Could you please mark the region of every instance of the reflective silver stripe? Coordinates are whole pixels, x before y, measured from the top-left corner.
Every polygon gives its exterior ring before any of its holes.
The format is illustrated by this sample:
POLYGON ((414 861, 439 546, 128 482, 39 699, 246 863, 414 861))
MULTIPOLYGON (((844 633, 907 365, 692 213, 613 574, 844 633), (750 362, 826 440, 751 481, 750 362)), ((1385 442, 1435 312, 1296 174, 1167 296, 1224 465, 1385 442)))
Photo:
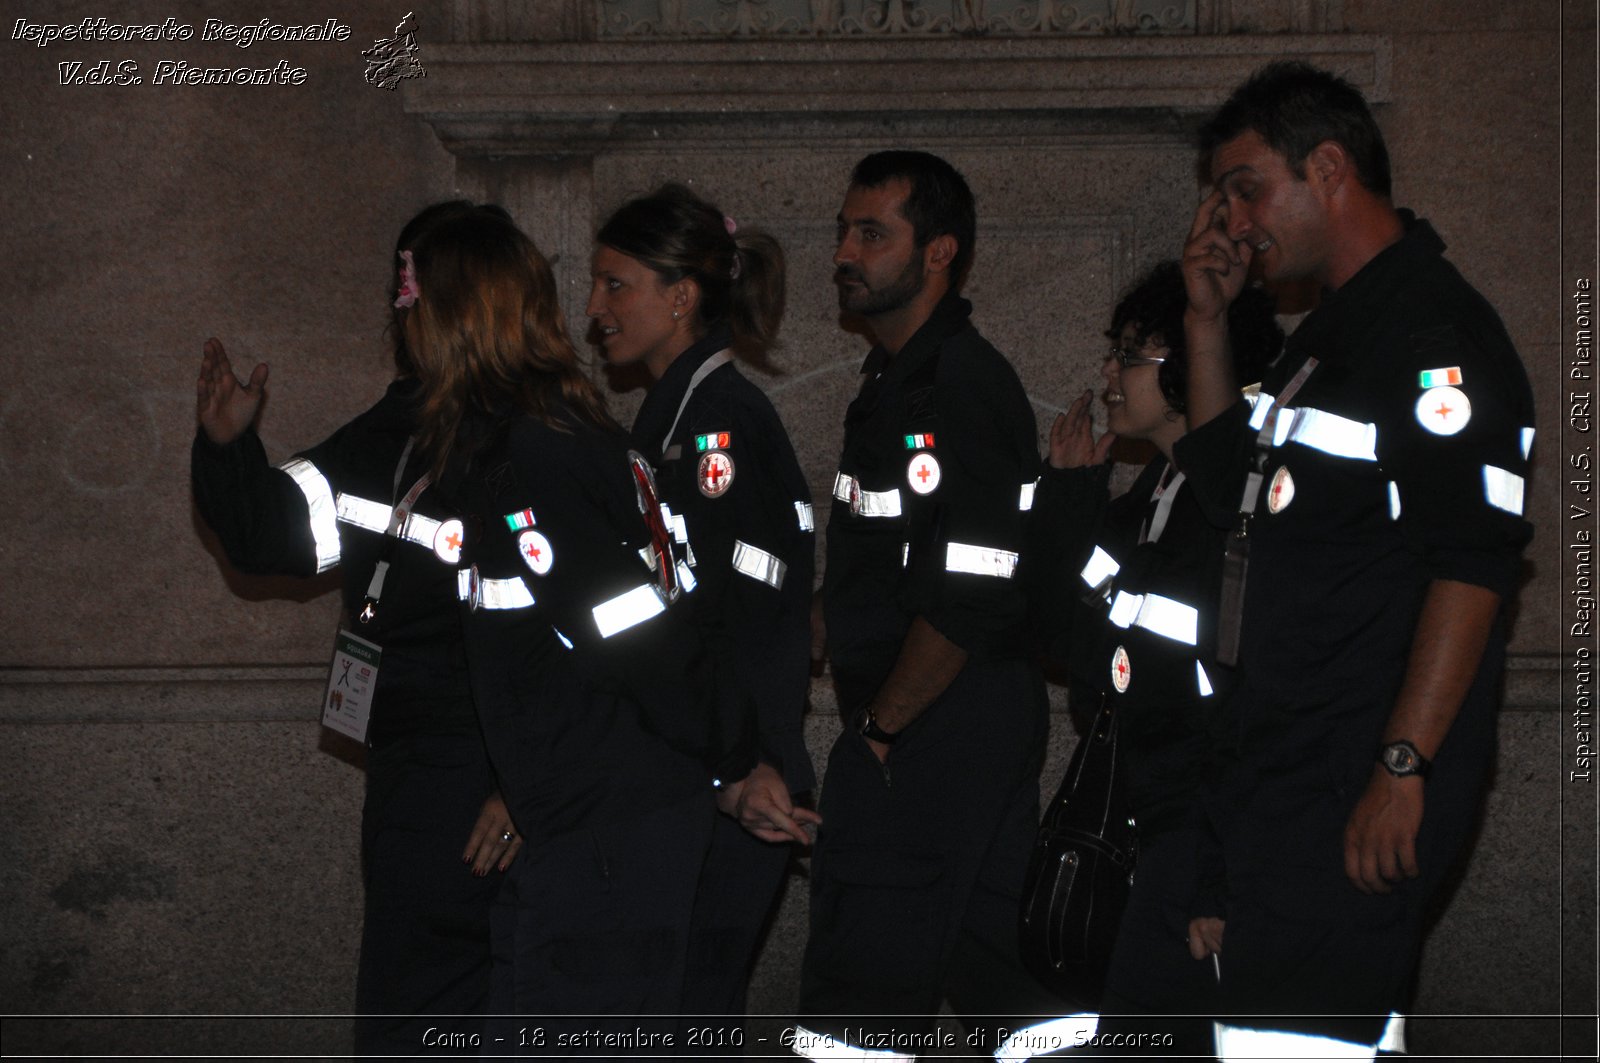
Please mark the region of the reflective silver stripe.
POLYGON ((855 504, 855 513, 865 517, 899 517, 902 513, 901 496, 898 488, 880 492, 861 490, 857 479, 841 472, 836 475, 834 497, 847 503, 852 503, 852 493, 858 496, 859 502, 855 504))
POLYGON ((1097 544, 1088 563, 1080 574, 1085 584, 1091 588, 1100 588, 1116 575, 1120 568, 1118 562, 1097 544))
POLYGON ((1535 429, 1531 427, 1521 428, 1521 442, 1522 454, 1525 460, 1529 458, 1534 440, 1535 436, 1535 429))
POLYGON ((1259 1030, 1214 1023, 1215 1048, 1218 1059, 1224 1063, 1240 1060, 1373 1060, 1377 1054, 1375 1046, 1357 1044, 1329 1037, 1279 1031, 1259 1030))
POLYGON ((597 605, 591 610, 601 637, 607 638, 632 627, 659 614, 666 609, 653 584, 644 584, 597 605))
POLYGON ((309 513, 309 526, 313 539, 317 557, 317 573, 327 571, 340 562, 340 546, 336 522, 336 506, 332 490, 327 480, 313 464, 297 457, 277 466, 290 476, 307 500, 309 513))
POLYGON ((1398 520, 1401 514, 1401 500, 1397 483, 1391 480, 1388 484, 1389 502, 1391 519, 1398 520))
POLYGON ((999 1063, 1018 1063, 1064 1049, 1084 1046, 1094 1036, 1098 1027, 1099 1014, 1086 1012, 1068 1015, 1014 1030, 994 1052, 994 1059, 999 1063))
MULTIPOLYGON (((1292 441, 1335 456, 1359 460, 1376 461, 1376 426, 1310 407, 1282 409, 1275 426, 1273 446, 1281 446, 1292 441)), ((1263 426, 1276 397, 1263 393, 1250 400, 1254 404, 1249 426, 1258 432, 1263 426)))
POLYGON ((392 506, 340 492, 336 499, 336 516, 338 520, 381 534, 385 533, 392 516, 392 506))
POLYGON ((792 1050, 799 1058, 830 1063, 915 1063, 916 1055, 889 1050, 878 1050, 855 1047, 829 1034, 815 1032, 797 1025, 794 1029, 792 1050))
POLYGON ((1202 663, 1197 659, 1195 665, 1197 680, 1197 684, 1199 691, 1201 697, 1210 697, 1214 692, 1212 685, 1202 663))
POLYGON ((1289 411, 1293 417, 1279 419, 1274 445, 1281 446, 1286 442, 1296 442, 1334 456, 1365 461, 1376 461, 1376 426, 1317 409, 1304 407, 1289 411))
POLYGON ((681 545, 687 542, 686 520, 683 516, 674 514, 667 504, 661 503, 660 509, 665 527, 670 530, 675 541, 681 545))
POLYGON ((1402 1054, 1406 1054, 1405 1017, 1395 1012, 1391 1012, 1387 1025, 1376 1047, 1381 1051, 1402 1054))
POLYGON ((804 532, 814 532, 814 511, 811 502, 794 501, 794 507, 796 512, 799 529, 804 532))
POLYGON ((1030 511, 1033 506, 1037 485, 1037 481, 1021 484, 1019 499, 1019 511, 1030 511))
MULTIPOLYGON (((380 534, 386 533, 393 514, 393 508, 385 504, 341 492, 336 498, 337 520, 380 534)), ((399 533, 402 538, 431 549, 440 525, 439 521, 412 511, 399 533)))
POLYGON ((904 542, 902 545, 902 567, 904 568, 908 566, 909 562, 909 542, 904 542))
POLYGON ((534 596, 520 577, 505 579, 485 579, 478 577, 475 568, 458 570, 458 597, 470 604, 473 609, 508 610, 532 607, 535 603, 534 596))
POLYGON ((1521 516, 1524 510, 1524 481, 1523 477, 1492 465, 1484 465, 1483 470, 1483 478, 1486 499, 1491 505, 1510 513, 1521 516))
POLYGON ((952 542, 947 542, 946 548, 945 570, 949 571, 1009 579, 1013 577, 1018 563, 1018 556, 1016 552, 952 542))
POLYGON ((1113 601, 1108 620, 1120 627, 1141 627, 1167 638, 1192 646, 1197 643, 1198 612, 1195 608, 1175 600, 1154 594, 1135 594, 1119 591, 1113 601))
POLYGON ((737 539, 733 549, 732 565, 735 571, 769 585, 777 589, 781 589, 786 573, 786 564, 773 554, 737 539))
POLYGON ((677 563, 677 570, 681 587, 685 593, 691 592, 697 587, 697 582, 688 563, 680 559, 677 563))

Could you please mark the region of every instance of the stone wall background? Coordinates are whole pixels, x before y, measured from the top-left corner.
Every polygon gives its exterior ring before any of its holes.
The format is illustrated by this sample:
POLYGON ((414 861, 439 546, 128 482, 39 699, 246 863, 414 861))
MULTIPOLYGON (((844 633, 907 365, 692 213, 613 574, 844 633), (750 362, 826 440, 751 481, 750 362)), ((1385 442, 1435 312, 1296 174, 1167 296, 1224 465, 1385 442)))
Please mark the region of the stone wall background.
MULTIPOLYGON (((203 339, 221 337, 237 365, 272 364, 262 435, 275 459, 322 438, 378 396, 387 378, 385 286, 394 231, 421 204, 455 195, 502 199, 554 258, 579 336, 592 223, 623 198, 667 178, 691 180, 746 225, 768 227, 789 250, 791 295, 779 376, 761 377, 795 439, 816 498, 827 498, 842 413, 864 345, 837 328, 828 274, 834 215, 850 163, 870 149, 902 143, 942 151, 967 173, 979 198, 981 232, 970 292, 981 328, 1019 365, 1041 425, 1098 376, 1101 324, 1121 287, 1156 259, 1176 254, 1196 196, 1186 128, 1231 86, 1187 79, 1186 51, 1265 58, 1364 40, 1394 161, 1397 200, 1432 218, 1461 269, 1498 307, 1535 381, 1541 431, 1527 509, 1538 527, 1518 608, 1499 763, 1478 846, 1426 947, 1417 1013, 1491 1016, 1593 1007, 1593 939, 1593 831, 1563 816, 1563 802, 1595 800, 1561 784, 1561 472, 1567 277, 1593 267, 1593 167, 1558 177, 1561 160, 1593 159, 1593 131, 1561 125, 1563 72, 1570 93, 1593 52, 1593 6, 1557 3, 1199 0, 1188 40, 1170 48, 1143 37, 1103 37, 1086 46, 1084 85, 1059 72, 1083 108, 1008 116, 976 130, 948 100, 894 119, 805 117, 823 87, 849 98, 859 47, 799 42, 822 68, 836 57, 844 84, 771 86, 789 108, 765 130, 671 127, 563 155, 555 132, 530 126, 519 149, 463 125, 459 111, 502 106, 457 89, 477 43, 540 41, 678 55, 671 43, 600 44, 581 0, 418 2, 418 37, 432 77, 391 93, 364 83, 359 49, 390 34, 407 7, 366 1, 329 9, 296 2, 20 3, 0 31, 0 181, 10 273, 0 289, 0 474, 10 488, 0 527, 0 997, 8 1014, 69 1016, 7 1024, 7 1050, 338 1053, 348 1033, 344 1020, 112 1022, 91 1015, 341 1015, 351 1008, 360 895, 357 849, 361 772, 314 722, 336 608, 330 580, 301 585, 232 574, 190 508, 187 479, 192 383, 203 339), (170 18, 200 27, 207 18, 297 24, 337 17, 353 28, 348 43, 32 43, 11 39, 11 20, 146 22, 170 18), (292 64, 308 71, 302 86, 156 86, 149 79, 161 58, 208 66, 292 64), (137 60, 144 85, 61 85, 56 63, 137 60), (1138 89, 1092 79, 1143 62, 1165 64, 1138 89)), ((1554 1051, 1548 1025, 1419 1019, 1412 1046, 1422 1051, 1554 1051)), ((803 888, 792 889, 754 985, 752 1008, 780 1015, 788 1009, 805 914, 803 888)), ((863 43, 891 57, 909 42, 928 71, 948 48, 1010 108, 1019 99, 1000 60, 1038 44, 929 39, 863 43)), ((778 44, 700 41, 686 63, 777 56, 778 44)), ((830 690, 816 683, 811 733, 819 767, 834 732, 830 690)), ((1074 738, 1058 713, 1047 789, 1074 738)), ((579 52, 515 52, 525 66, 579 52)), ((639 396, 623 394, 614 411, 628 418, 639 396)), ((605 88, 574 76, 576 98, 605 88)))

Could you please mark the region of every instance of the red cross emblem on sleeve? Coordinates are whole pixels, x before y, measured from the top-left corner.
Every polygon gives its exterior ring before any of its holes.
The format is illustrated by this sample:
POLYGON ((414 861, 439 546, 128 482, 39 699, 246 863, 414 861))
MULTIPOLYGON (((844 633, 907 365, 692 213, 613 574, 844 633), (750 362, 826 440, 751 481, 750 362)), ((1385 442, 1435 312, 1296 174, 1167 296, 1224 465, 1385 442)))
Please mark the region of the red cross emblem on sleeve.
POLYGON ((938 487, 941 477, 941 471, 938 461, 930 452, 918 452, 911 458, 907 472, 907 480, 912 491, 920 495, 930 494, 938 487))
POLYGON ((716 498, 727 492, 734 480, 734 464, 731 458, 725 451, 711 450, 701 456, 698 466, 698 484, 700 492, 707 498, 716 498))
POLYGON ((1466 394, 1458 388, 1447 386, 1426 389, 1419 398, 1415 408, 1416 418, 1423 428, 1436 435, 1453 435, 1465 428, 1471 417, 1471 404, 1466 394))
POLYGON ((1272 477, 1267 502, 1269 512, 1276 515, 1289 505, 1295 495, 1295 484, 1287 466, 1280 466, 1272 477))
POLYGON ((1111 679, 1114 687, 1118 693, 1124 693, 1128 688, 1131 677, 1131 668, 1128 655, 1124 647, 1118 646, 1113 655, 1111 667, 1111 679))
POLYGON ((530 569, 534 574, 542 576, 549 572, 553 563, 553 552, 548 539, 536 530, 528 529, 520 533, 517 540, 519 552, 530 569))

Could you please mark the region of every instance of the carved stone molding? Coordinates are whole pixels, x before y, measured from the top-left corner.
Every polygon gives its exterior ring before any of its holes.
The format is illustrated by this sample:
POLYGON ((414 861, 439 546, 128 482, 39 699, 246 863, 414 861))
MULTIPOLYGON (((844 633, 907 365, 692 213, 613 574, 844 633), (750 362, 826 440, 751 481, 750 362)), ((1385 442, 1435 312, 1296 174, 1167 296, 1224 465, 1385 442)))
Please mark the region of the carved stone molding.
POLYGON ((1081 130, 1166 123, 1173 131, 1219 103, 1252 69, 1281 56, 1300 58, 1344 74, 1376 104, 1389 98, 1391 52, 1388 38, 1360 35, 1011 39, 930 39, 749 42, 603 42, 443 45, 426 52, 428 77, 405 83, 405 107, 428 120, 448 149, 461 156, 518 155, 583 158, 629 142, 646 143, 665 138, 808 142, 820 139, 960 132, 1033 138, 1081 130))

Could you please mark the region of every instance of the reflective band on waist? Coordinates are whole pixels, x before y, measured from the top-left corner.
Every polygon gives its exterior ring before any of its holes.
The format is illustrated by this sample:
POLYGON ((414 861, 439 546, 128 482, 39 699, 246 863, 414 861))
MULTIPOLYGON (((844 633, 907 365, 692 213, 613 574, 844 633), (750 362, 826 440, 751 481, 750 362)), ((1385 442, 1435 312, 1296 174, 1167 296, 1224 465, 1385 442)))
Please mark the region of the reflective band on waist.
POLYGON ((1259 1030, 1214 1023, 1217 1058, 1224 1063, 1240 1060, 1373 1060, 1377 1054, 1374 1046, 1357 1044, 1329 1037, 1279 1031, 1259 1030))
POLYGON ((856 479, 841 472, 836 475, 834 498, 852 504, 854 512, 865 517, 897 517, 902 514, 901 497, 898 488, 880 492, 862 490, 856 479))
POLYGON ((1087 1044, 1098 1028, 1099 1015, 1094 1013, 1076 1013, 1015 1030, 994 1052, 994 1059, 999 1063, 1021 1063, 1032 1058, 1087 1044))
POLYGON ((1192 646, 1197 643, 1198 612, 1195 608, 1175 600, 1154 594, 1135 594, 1119 591, 1113 601, 1108 619, 1121 628, 1140 627, 1173 640, 1192 646))
POLYGON ((733 550, 732 565, 735 570, 745 575, 776 588, 781 589, 786 573, 786 564, 777 557, 766 551, 748 544, 741 540, 736 540, 733 550))
POLYGON ((1486 498, 1490 505, 1521 517, 1524 510, 1524 481, 1523 477, 1495 466, 1485 465, 1483 469, 1483 479, 1486 498))
POLYGON ((916 1054, 889 1050, 878 1050, 855 1047, 829 1034, 815 1032, 798 1025, 794 1027, 792 1050, 800 1058, 831 1063, 915 1063, 916 1054))
POLYGON ((945 571, 965 573, 1009 579, 1013 577, 1018 561, 1018 554, 1015 552, 954 542, 948 542, 946 546, 945 571))
POLYGON ((611 637, 659 614, 666 609, 654 585, 644 584, 597 605, 591 610, 600 634, 603 638, 611 637))
MULTIPOLYGON (((337 496, 337 519, 379 534, 385 534, 393 514, 392 507, 379 502, 348 494, 342 493, 337 496)), ((408 517, 399 534, 404 539, 431 549, 441 522, 413 511, 408 517)))
POLYGON ((1195 665, 1197 680, 1197 686, 1201 697, 1210 697, 1214 692, 1212 685, 1206 672, 1201 662, 1197 660, 1195 665))
POLYGON ((1083 581, 1089 588, 1100 588, 1116 575, 1120 568, 1118 562, 1102 548, 1096 545, 1090 559, 1080 574, 1083 581))
MULTIPOLYGON (((1376 462, 1376 426, 1310 407, 1281 409, 1274 430, 1273 446, 1281 446, 1293 441, 1334 456, 1376 462)), ((1258 432, 1264 425, 1275 398, 1264 393, 1254 397, 1250 427, 1258 432)))
POLYGON ((804 532, 814 532, 814 511, 811 502, 794 501, 794 507, 796 512, 799 529, 804 532))
POLYGON ((1037 484, 1037 481, 1021 484, 1019 499, 1019 511, 1030 511, 1033 507, 1037 484))
POLYGON ((327 571, 340 562, 340 546, 336 524, 336 504, 328 481, 313 464, 304 459, 296 458, 282 464, 278 467, 290 476, 307 500, 309 513, 309 524, 317 557, 317 573, 327 571))
POLYGON ((477 569, 458 570, 458 597, 470 604, 473 609, 508 610, 532 607, 536 603, 533 596, 521 577, 505 579, 485 579, 477 576, 477 569))

